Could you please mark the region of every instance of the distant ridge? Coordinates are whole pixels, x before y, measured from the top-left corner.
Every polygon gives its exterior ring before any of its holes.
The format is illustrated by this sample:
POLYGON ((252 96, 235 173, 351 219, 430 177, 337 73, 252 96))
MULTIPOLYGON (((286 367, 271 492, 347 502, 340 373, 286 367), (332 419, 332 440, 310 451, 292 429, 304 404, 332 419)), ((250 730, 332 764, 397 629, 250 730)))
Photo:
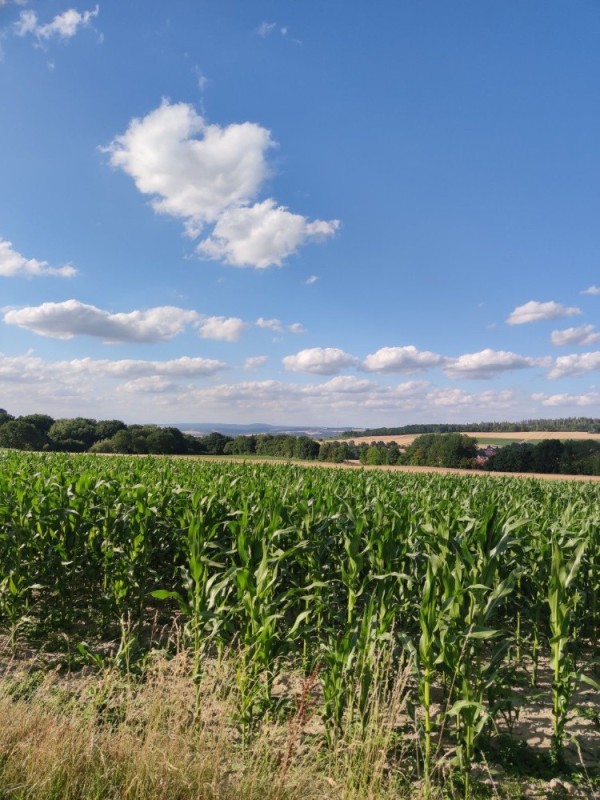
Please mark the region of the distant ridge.
POLYGON ((162 424, 161 427, 175 427, 182 431, 193 435, 202 436, 215 432, 230 436, 269 434, 281 434, 304 435, 314 438, 329 438, 337 436, 348 430, 347 426, 330 427, 314 426, 303 426, 275 425, 264 423, 257 423, 241 424, 210 422, 183 422, 181 423, 162 424))

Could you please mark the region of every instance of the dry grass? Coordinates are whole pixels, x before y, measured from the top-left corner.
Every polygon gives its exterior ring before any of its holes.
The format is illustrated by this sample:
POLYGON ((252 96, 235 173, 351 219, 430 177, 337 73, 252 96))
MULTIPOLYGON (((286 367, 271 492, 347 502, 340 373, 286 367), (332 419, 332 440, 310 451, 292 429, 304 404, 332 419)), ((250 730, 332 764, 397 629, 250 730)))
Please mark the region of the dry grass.
POLYGON ((410 797, 409 789, 398 794, 402 778, 397 767, 391 767, 390 751, 397 746, 393 723, 403 710, 406 676, 399 676, 389 691, 374 693, 367 734, 346 736, 344 744, 329 750, 325 747, 321 722, 311 699, 316 677, 291 681, 296 688, 296 710, 283 721, 265 719, 253 736, 244 742, 235 721, 234 659, 211 664, 203 680, 200 719, 194 718, 194 689, 188 655, 181 653, 172 659, 157 654, 146 669, 143 681, 127 679, 117 673, 65 676, 55 671, 48 673, 35 661, 8 666, 0 690, 0 800, 64 800, 286 800, 311 800, 410 797))
MULTIPOLYGON (((395 675, 385 654, 378 663, 372 685, 369 712, 364 730, 347 729, 333 748, 326 747, 321 717, 318 672, 306 678, 294 672, 283 675, 280 689, 291 701, 292 712, 284 719, 266 718, 244 742, 235 719, 235 658, 208 662, 201 688, 202 703, 199 718, 194 716, 194 693, 189 656, 183 651, 170 658, 159 652, 149 658, 143 679, 127 678, 117 672, 62 674, 35 658, 5 664, 0 690, 0 800, 275 800, 423 800, 423 790, 416 767, 421 755, 407 700, 411 677, 409 670, 395 675)), ((475 767, 481 797, 553 797, 555 780, 521 781, 517 789, 496 770, 493 778, 485 761, 475 767)), ((516 727, 535 752, 547 750, 547 714, 534 704, 526 704, 516 727)), ((572 760, 583 750, 583 760, 595 765, 600 737, 591 724, 578 719, 571 723, 580 738, 572 760)), ((433 789, 429 800, 451 800, 459 795, 445 776, 452 750, 440 749, 436 774, 439 785, 433 789)), ((562 796, 596 797, 590 783, 562 796)), ((586 703, 588 691, 576 699, 586 703)))

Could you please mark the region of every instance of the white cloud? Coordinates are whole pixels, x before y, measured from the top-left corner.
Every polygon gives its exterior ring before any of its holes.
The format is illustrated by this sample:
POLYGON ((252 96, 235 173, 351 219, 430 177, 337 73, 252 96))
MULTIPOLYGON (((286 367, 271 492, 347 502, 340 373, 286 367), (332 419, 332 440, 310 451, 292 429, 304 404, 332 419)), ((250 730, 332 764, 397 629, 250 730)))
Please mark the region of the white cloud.
POLYGON ((574 345, 590 345, 600 340, 600 332, 596 331, 594 325, 588 324, 582 326, 570 328, 562 330, 556 330, 552 332, 551 337, 552 343, 557 346, 574 345))
POLYGON ((244 364, 244 369, 249 370, 258 368, 267 362, 268 358, 266 355, 255 356, 246 358, 244 364))
POLYGON ((213 232, 198 245, 197 252, 204 257, 221 260, 231 265, 263 268, 274 265, 281 266, 282 260, 295 252, 305 242, 322 240, 334 234, 339 226, 339 221, 309 221, 306 217, 291 212, 271 199, 253 203, 270 172, 265 155, 274 145, 270 132, 260 125, 248 122, 222 127, 208 124, 189 104, 164 102, 142 119, 132 119, 125 134, 116 137, 105 150, 110 155, 110 163, 132 177, 139 192, 150 196, 153 210, 183 219, 188 234, 194 238, 201 234, 206 225, 214 224, 213 232))
POLYGON ((585 374, 600 369, 600 351, 595 351, 558 357, 548 375, 551 379, 585 374))
POLYGON ((311 240, 320 241, 334 234, 339 227, 339 221, 333 220, 328 222, 320 220, 309 222, 306 217, 288 211, 285 207, 276 205, 274 200, 268 199, 255 205, 234 207, 224 211, 214 226, 213 233, 198 245, 197 252, 201 255, 212 259, 221 260, 233 266, 252 266, 262 269, 272 266, 281 266, 284 259, 296 252, 299 247, 311 240))
POLYGON ((166 361, 152 361, 125 359, 116 361, 85 359, 79 361, 67 362, 76 366, 81 365, 82 370, 109 377, 122 377, 166 376, 173 378, 195 378, 209 376, 228 368, 227 364, 213 359, 186 356, 166 361))
POLYGON ((14 29, 17 36, 23 36, 30 33, 34 33, 37 27, 38 21, 36 13, 31 10, 25 10, 20 13, 18 21, 14 25, 14 29))
POLYGON ((469 393, 454 387, 437 388, 426 395, 425 402, 435 409, 440 407, 456 409, 463 407, 477 407, 488 410, 509 408, 515 404, 515 396, 513 390, 503 390, 498 392, 488 391, 477 394, 469 393))
POLYGON ((23 276, 27 277, 48 276, 54 276, 70 278, 77 274, 77 270, 69 264, 59 268, 50 267, 46 261, 41 261, 34 258, 26 258, 14 249, 11 242, 4 239, 0 238, 0 276, 5 277, 14 277, 23 276))
POLYGON ((208 124, 189 104, 163 102, 160 107, 151 112, 145 118, 132 120, 125 134, 116 137, 106 149, 112 165, 120 168, 133 178, 139 191, 153 197, 152 206, 157 211, 187 220, 200 229, 208 222, 214 222, 226 208, 252 199, 269 173, 265 157, 267 150, 274 146, 270 132, 259 125, 249 122, 222 127, 208 124))
POLYGON ((343 376, 339 375, 323 383, 303 388, 304 393, 349 393, 351 394, 362 393, 376 388, 376 384, 371 381, 364 379, 360 379, 355 376, 343 376))
MULTIPOLYGON (((186 357, 165 361, 82 359, 48 361, 29 353, 19 356, 0 356, 0 379, 5 406, 10 409, 18 409, 18 413, 32 413, 41 408, 57 417, 82 415, 106 418, 109 409, 112 416, 125 416, 136 422, 157 421, 157 408, 165 403, 170 405, 169 419, 181 419, 182 408, 177 404, 182 391, 191 392, 197 380, 206 380, 228 367, 225 363, 211 359, 186 357), (151 392, 156 399, 150 408, 145 399, 139 400, 151 392), (178 385, 171 390, 169 384, 176 381, 178 385)), ((187 408, 186 413, 194 414, 198 408, 187 408)))
POLYGON ((81 12, 74 9, 69 9, 54 17, 51 22, 42 25, 38 24, 38 18, 35 12, 31 10, 22 11, 14 27, 17 36, 34 35, 39 39, 47 40, 56 37, 63 40, 69 39, 76 35, 79 29, 89 26, 91 22, 99 13, 99 7, 97 4, 93 10, 81 12))
POLYGON ((580 292, 583 294, 592 295, 600 295, 600 287, 593 285, 580 292))
POLYGON ((408 373, 419 371, 445 363, 446 359, 442 356, 428 351, 420 351, 415 347, 411 345, 400 347, 384 347, 372 354, 367 355, 360 368, 370 372, 399 373, 403 372, 408 373))
POLYGON ((267 319, 259 317, 256 322, 256 326, 260 328, 270 330, 278 333, 283 331, 283 326, 280 320, 275 318, 267 319))
POLYGON ((287 27, 278 25, 278 23, 274 22, 263 21, 256 30, 257 34, 263 38, 265 38, 272 33, 277 31, 281 36, 287 36, 288 31, 287 27))
POLYGON ((78 335, 85 335, 99 338, 107 343, 130 342, 155 342, 169 340, 183 331, 188 323, 195 322, 198 318, 197 312, 169 306, 153 308, 143 311, 137 310, 127 313, 112 313, 73 299, 59 303, 47 302, 39 306, 7 311, 4 316, 4 322, 22 327, 44 336, 62 339, 70 339, 78 335))
POLYGON ((337 348, 321 348, 317 347, 303 350, 294 355, 288 355, 282 359, 285 369, 294 372, 302 372, 326 375, 333 375, 348 367, 354 366, 358 361, 355 357, 337 348))
POLYGON ((230 341, 237 341, 243 331, 246 327, 246 323, 241 319, 234 317, 227 318, 221 316, 205 317, 198 325, 199 335, 203 338, 230 341))
POLYGON ((164 377, 158 376, 151 376, 135 379, 127 382, 119 386, 119 391, 128 393, 159 394, 176 391, 178 385, 164 377))
POLYGON ((546 302, 530 301, 529 302, 514 309, 506 320, 509 325, 517 325, 544 320, 554 319, 561 317, 577 315, 581 314, 581 310, 576 307, 566 307, 553 301, 546 302))
POLYGON ((281 333, 285 330, 295 334, 305 333, 307 331, 302 324, 298 322, 285 326, 283 324, 278 318, 267 319, 259 317, 255 323, 257 327, 269 330, 276 333, 281 333))
MULTIPOLYGON (((269 380, 214 384, 209 378, 228 366, 220 362, 189 357, 165 361, 79 359, 50 362, 31 354, 9 357, 0 355, 0 379, 3 389, 4 406, 10 410, 18 407, 20 413, 29 413, 43 408, 55 416, 78 415, 105 417, 109 408, 112 416, 124 416, 134 421, 169 421, 195 418, 201 408, 205 419, 217 415, 222 421, 251 419, 303 424, 360 425, 401 418, 425 421, 442 418, 450 420, 480 419, 496 410, 514 409, 517 398, 512 391, 470 393, 457 388, 433 387, 426 381, 408 381, 391 386, 353 375, 338 376, 308 384, 269 380)), ((247 367, 260 366, 264 357, 255 356, 247 361, 247 367)))
POLYGON ((209 78, 201 72, 197 66, 194 71, 195 73, 197 85, 200 92, 204 91, 210 82, 209 78))
POLYGON ((589 392, 577 395, 564 393, 551 395, 546 395, 542 393, 535 394, 531 397, 536 401, 540 402, 545 406, 551 407, 568 406, 575 406, 579 407, 596 406, 600 405, 600 392, 594 391, 589 392))
POLYGON ((185 357, 164 361, 155 361, 128 359, 115 360, 86 358, 49 362, 30 354, 12 357, 0 353, 0 380, 22 383, 74 383, 81 384, 82 379, 93 381, 105 378, 130 379, 142 377, 163 376, 173 378, 199 378, 213 375, 228 368, 227 364, 216 360, 197 357, 185 357))
POLYGON ((307 422, 307 415, 317 414, 328 417, 331 424, 343 424, 350 415, 365 422, 375 413, 394 414, 406 412, 421 419, 430 419, 442 409, 445 417, 460 417, 466 408, 470 414, 479 415, 499 409, 505 410, 515 406, 515 394, 509 390, 498 392, 489 391, 478 394, 467 393, 459 389, 434 388, 428 391, 426 382, 411 381, 394 387, 382 385, 352 376, 340 376, 324 382, 302 385, 289 384, 273 380, 244 382, 190 389, 177 396, 177 402, 183 406, 226 409, 236 417, 242 414, 255 416, 268 414, 270 418, 280 417, 289 420, 291 414, 299 421, 307 422))
POLYGON ((311 275, 306 279, 305 284, 308 285, 314 285, 319 279, 319 277, 315 275, 311 275))
POLYGON ((538 366, 548 366, 548 360, 527 357, 504 351, 497 351, 487 348, 476 353, 465 354, 448 362, 444 368, 445 374, 452 378, 488 379, 504 372, 538 366))
POLYGON ((277 27, 277 23, 271 22, 263 21, 259 26, 257 30, 258 35, 264 38, 274 31, 277 27))

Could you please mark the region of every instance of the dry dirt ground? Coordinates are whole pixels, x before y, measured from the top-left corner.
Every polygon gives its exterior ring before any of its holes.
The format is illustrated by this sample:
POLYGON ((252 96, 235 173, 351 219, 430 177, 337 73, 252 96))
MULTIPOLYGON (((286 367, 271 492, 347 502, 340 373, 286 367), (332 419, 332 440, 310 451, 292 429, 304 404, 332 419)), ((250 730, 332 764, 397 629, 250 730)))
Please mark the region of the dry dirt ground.
POLYGON ((296 460, 254 457, 250 458, 235 456, 206 456, 179 456, 179 458, 188 458, 220 462, 227 461, 250 464, 257 463, 289 463, 308 468, 377 470, 403 472, 453 474, 469 476, 486 476, 490 478, 501 477, 519 477, 532 479, 585 481, 600 482, 600 476, 505 472, 489 471, 469 469, 460 469, 420 466, 376 465, 363 465, 358 461, 351 460, 341 463, 296 460))

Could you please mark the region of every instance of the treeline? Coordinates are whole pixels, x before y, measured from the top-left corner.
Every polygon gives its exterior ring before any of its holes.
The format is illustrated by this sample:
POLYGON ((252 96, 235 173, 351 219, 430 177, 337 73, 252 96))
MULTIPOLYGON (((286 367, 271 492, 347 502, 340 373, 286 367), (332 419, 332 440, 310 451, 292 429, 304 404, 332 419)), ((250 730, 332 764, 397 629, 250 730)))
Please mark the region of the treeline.
POLYGON ((391 428, 385 427, 368 429, 361 431, 347 431, 342 434, 342 438, 352 438, 368 436, 410 435, 432 433, 455 433, 464 432, 468 433, 499 432, 536 432, 540 431, 600 433, 600 418, 570 417, 569 418, 524 420, 520 422, 509 422, 505 421, 458 424, 414 424, 391 428))
POLYGON ((466 466, 468 458, 464 446, 458 455, 454 452, 459 442, 467 438, 453 434, 448 437, 430 436, 421 437, 404 453, 395 442, 377 442, 356 444, 348 441, 318 441, 309 437, 286 434, 262 434, 231 437, 217 432, 202 436, 187 435, 177 428, 154 425, 126 424, 119 420, 98 420, 81 417, 56 420, 45 414, 31 414, 16 418, 0 408, 0 447, 34 451, 83 452, 111 454, 221 455, 232 455, 283 458, 341 463, 347 461, 356 461, 366 465, 395 465, 403 463, 442 466, 466 466))
POLYGON ((68 419, 55 419, 45 414, 31 414, 15 418, 0 408, 0 447, 34 451, 123 453, 130 454, 185 454, 198 452, 198 443, 194 436, 183 434, 178 428, 153 425, 127 425, 119 420, 97 420, 90 418, 79 417, 68 419))
POLYGON ((119 420, 98 420, 81 417, 56 420, 45 414, 31 414, 15 418, 4 409, 0 409, 0 447, 32 451, 79 452, 118 454, 223 455, 252 455, 314 460, 319 457, 320 443, 308 436, 278 435, 267 434, 232 437, 216 432, 203 436, 187 435, 177 428, 154 425, 126 424, 119 420))
POLYGON ((353 442, 322 442, 318 459, 326 461, 341 462, 347 460, 357 460, 364 465, 395 465, 428 466, 462 468, 472 468, 477 454, 477 441, 468 436, 457 433, 449 434, 425 434, 417 437, 411 445, 403 449, 395 442, 373 441, 369 443, 362 442, 357 445, 353 442))
POLYGON ((554 474, 567 474, 600 475, 600 442, 592 440, 570 440, 564 441, 547 439, 537 443, 515 443, 502 447, 483 465, 484 469, 494 471, 554 474))
POLYGON ((480 468, 491 471, 575 475, 600 475, 600 442, 593 440, 566 440, 546 439, 536 443, 515 443, 501 447, 483 465, 477 464, 478 445, 476 440, 465 434, 452 433, 448 434, 424 434, 416 438, 410 446, 402 451, 396 443, 379 441, 352 447, 352 443, 324 443, 321 448, 323 460, 340 461, 350 458, 358 458, 362 464, 391 464, 413 466, 426 466, 469 469, 480 468))
MULTIPOLYGON (((114 454, 231 455, 284 458, 339 463, 354 461, 366 465, 393 465, 426 466, 469 469, 480 466, 476 461, 478 447, 476 439, 460 432, 424 433, 403 450, 396 442, 373 441, 369 443, 340 440, 320 442, 307 436, 284 434, 261 434, 232 437, 216 432, 203 436, 187 435, 177 428, 154 425, 126 424, 119 420, 97 420, 89 418, 56 419, 44 414, 32 414, 16 418, 0 408, 0 447, 36 451, 83 452, 114 454)), ((546 440, 540 442, 512 444, 501 447, 482 467, 490 471, 600 475, 600 442, 592 440, 546 440)))

